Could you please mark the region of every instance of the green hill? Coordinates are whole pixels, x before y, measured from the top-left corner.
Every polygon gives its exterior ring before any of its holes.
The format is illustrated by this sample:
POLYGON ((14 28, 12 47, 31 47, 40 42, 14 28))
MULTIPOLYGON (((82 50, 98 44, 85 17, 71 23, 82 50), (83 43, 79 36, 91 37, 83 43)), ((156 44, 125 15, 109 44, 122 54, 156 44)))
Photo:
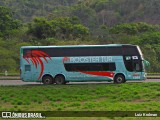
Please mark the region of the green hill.
POLYGON ((55 45, 78 44, 104 44, 115 43, 132 44, 136 44, 140 46, 144 54, 144 58, 151 63, 151 67, 146 70, 152 72, 160 72, 160 8, 160 4, 159 0, 1 0, 0 3, 0 72, 4 72, 6 70, 13 72, 17 72, 19 69, 19 47, 27 45, 55 45))
POLYGON ((11 9, 13 13, 15 18, 19 19, 25 22, 30 22, 36 16, 40 17, 41 16, 47 17, 54 16, 71 16, 75 15, 78 16, 83 23, 88 26, 92 26, 104 24, 108 26, 111 26, 119 23, 132 22, 136 22, 138 21, 145 22, 153 24, 160 24, 160 4, 159 0, 0 0, 0 5, 7 6, 11 9))

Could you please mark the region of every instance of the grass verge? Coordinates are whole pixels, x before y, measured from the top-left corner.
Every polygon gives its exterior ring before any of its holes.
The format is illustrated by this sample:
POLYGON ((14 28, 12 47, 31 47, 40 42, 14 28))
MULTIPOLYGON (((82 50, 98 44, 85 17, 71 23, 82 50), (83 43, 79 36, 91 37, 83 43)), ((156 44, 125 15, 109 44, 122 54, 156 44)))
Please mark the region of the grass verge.
POLYGON ((96 84, 74 85, 37 85, 17 86, 0 86, 0 111, 160 111, 160 83, 153 82, 151 83, 137 83, 115 84, 96 84))

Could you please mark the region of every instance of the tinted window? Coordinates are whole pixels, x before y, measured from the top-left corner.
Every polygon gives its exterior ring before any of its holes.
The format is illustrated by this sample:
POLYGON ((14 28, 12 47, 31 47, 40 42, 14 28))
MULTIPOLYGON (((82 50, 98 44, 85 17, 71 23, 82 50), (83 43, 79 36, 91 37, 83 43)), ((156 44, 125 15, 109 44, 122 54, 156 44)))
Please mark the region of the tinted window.
POLYGON ((134 56, 139 55, 139 53, 136 46, 123 46, 123 54, 126 55, 131 55, 133 56, 136 55, 134 56))
POLYGON ((77 64, 73 63, 66 63, 65 66, 66 71, 115 71, 116 69, 115 63, 75 63, 77 64))
POLYGON ((76 47, 74 48, 46 48, 30 49, 24 49, 23 52, 24 55, 28 52, 32 50, 38 50, 42 51, 46 53, 51 57, 58 57, 69 56, 67 57, 72 56, 121 56, 122 54, 122 48, 120 47, 79 47, 81 48, 76 47))
POLYGON ((142 61, 126 61, 125 64, 126 69, 131 72, 135 71, 140 72, 144 69, 141 68, 143 68, 142 63, 142 61))
POLYGON ((133 68, 132 61, 127 61, 126 63, 125 61, 125 66, 128 71, 132 72, 133 70, 133 68))
POLYGON ((118 56, 119 54, 119 56, 123 55, 122 51, 122 47, 108 47, 106 51, 107 51, 107 55, 110 56, 118 56))
POLYGON ((25 71, 31 71, 31 65, 25 65, 25 71))

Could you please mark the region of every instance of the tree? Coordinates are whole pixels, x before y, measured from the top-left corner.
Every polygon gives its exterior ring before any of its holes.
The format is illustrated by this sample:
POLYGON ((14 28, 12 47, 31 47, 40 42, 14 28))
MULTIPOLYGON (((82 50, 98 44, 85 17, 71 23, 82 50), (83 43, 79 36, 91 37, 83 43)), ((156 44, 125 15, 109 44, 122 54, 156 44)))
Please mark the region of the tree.
POLYGON ((31 34, 36 37, 42 39, 48 37, 50 37, 50 33, 53 33, 51 34, 55 35, 55 32, 53 31, 51 26, 49 22, 44 18, 35 18, 32 23, 29 23, 28 26, 29 30, 28 28, 28 33, 31 34))
POLYGON ((109 27, 119 23, 121 22, 119 14, 113 11, 105 10, 100 11, 97 15, 97 20, 100 22, 98 22, 101 26, 101 24, 109 26, 109 27))
POLYGON ((12 52, 14 51, 9 50, 6 48, 4 48, 0 46, 0 72, 2 72, 6 70, 15 70, 16 68, 16 61, 12 58, 15 53, 12 52))
POLYGON ((137 28, 135 24, 128 24, 124 23, 126 24, 121 24, 116 26, 112 28, 111 28, 110 32, 116 34, 125 33, 123 34, 133 35, 138 33, 138 32, 137 28))
POLYGON ((89 34, 89 29, 80 24, 75 24, 77 25, 73 25, 73 31, 74 32, 70 33, 74 35, 72 36, 79 37, 81 38, 81 37, 86 35, 89 34))
POLYGON ((78 19, 79 18, 73 17, 72 18, 66 17, 62 17, 60 18, 56 18, 50 21, 44 18, 35 18, 33 22, 28 25, 29 31, 28 29, 28 33, 33 35, 34 36, 40 39, 43 39, 55 37, 61 39, 67 39, 71 36, 73 36, 73 38, 84 36, 88 34, 89 33, 89 29, 81 24, 80 23, 78 19))
POLYGON ((10 34, 11 34, 17 29, 21 26, 21 22, 17 20, 14 20, 11 12, 9 8, 4 7, 0 6, 0 37, 6 37, 10 34))
POLYGON ((76 4, 73 8, 73 10, 71 14, 71 15, 76 16, 77 16, 84 25, 90 28, 94 28, 92 27, 96 25, 95 17, 96 19, 96 14, 95 10, 90 8, 91 7, 86 6, 82 3, 77 5, 76 4))
POLYGON ((127 23, 121 24, 111 28, 110 32, 116 34, 122 33, 130 35, 133 35, 146 32, 151 32, 156 31, 156 27, 155 27, 152 25, 146 23, 140 22, 136 23, 127 23))
POLYGON ((145 59, 150 62, 150 67, 146 69, 150 72, 159 72, 160 64, 157 57, 157 54, 153 46, 149 44, 143 44, 145 45, 141 45, 142 53, 143 51, 144 57, 145 59))
POLYGON ((146 33, 140 36, 140 40, 141 38, 140 43, 141 44, 149 44, 153 45, 160 44, 160 32, 148 32, 150 33, 146 33))

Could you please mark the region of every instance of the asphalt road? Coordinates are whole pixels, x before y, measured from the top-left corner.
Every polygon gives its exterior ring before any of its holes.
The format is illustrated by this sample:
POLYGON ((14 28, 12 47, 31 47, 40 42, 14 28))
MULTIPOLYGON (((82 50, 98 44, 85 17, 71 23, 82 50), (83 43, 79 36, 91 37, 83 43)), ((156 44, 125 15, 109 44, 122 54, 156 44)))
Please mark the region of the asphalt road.
MULTIPOLYGON (((13 85, 40 85, 43 83, 31 82, 24 82, 20 80, 0 80, 0 86, 6 86, 10 85, 8 86, 13 85)), ((113 82, 69 82, 71 83, 66 83, 69 84, 113 84, 113 82)), ((128 81, 125 83, 138 82, 160 82, 160 79, 148 79, 144 81, 128 81)))

